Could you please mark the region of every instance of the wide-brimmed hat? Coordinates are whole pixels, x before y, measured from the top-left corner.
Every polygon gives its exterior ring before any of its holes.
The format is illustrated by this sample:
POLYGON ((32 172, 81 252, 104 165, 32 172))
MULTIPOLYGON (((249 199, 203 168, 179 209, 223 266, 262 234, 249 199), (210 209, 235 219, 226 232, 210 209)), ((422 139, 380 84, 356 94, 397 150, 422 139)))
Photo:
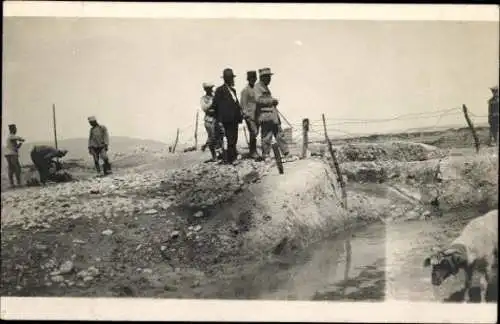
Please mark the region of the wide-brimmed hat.
POLYGON ((16 127, 17 127, 16 124, 9 124, 8 126, 9 128, 16 127))
POLYGON ((223 74, 222 76, 223 78, 230 77, 236 77, 236 75, 234 74, 232 69, 231 68, 227 68, 223 70, 223 74))
POLYGON ((209 82, 203 82, 202 86, 203 86, 204 89, 209 89, 214 87, 214 84, 209 82))
POLYGON ((258 77, 257 76, 257 72, 253 70, 251 71, 247 71, 247 78, 253 77, 254 78, 258 77))
POLYGON ((94 116, 89 116, 88 119, 89 122, 92 122, 93 120, 93 122, 97 121, 96 117, 94 116))
POLYGON ((494 87, 490 87, 490 89, 492 92, 500 90, 499 89, 499 87, 497 86, 492 86, 494 87))
POLYGON ((261 68, 263 69, 259 69, 259 75, 260 77, 266 75, 272 75, 275 73, 272 73, 270 68, 261 68))

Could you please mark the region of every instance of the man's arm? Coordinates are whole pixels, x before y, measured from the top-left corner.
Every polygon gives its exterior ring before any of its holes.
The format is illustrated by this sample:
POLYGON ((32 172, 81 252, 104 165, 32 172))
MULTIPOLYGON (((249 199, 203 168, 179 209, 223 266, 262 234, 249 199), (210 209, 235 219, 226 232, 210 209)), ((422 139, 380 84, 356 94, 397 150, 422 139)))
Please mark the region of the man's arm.
POLYGON ((57 156, 58 150, 57 150, 53 148, 48 148, 44 155, 44 159, 47 160, 51 160, 55 157, 57 156))
POLYGON ((214 116, 217 120, 219 117, 219 103, 221 96, 221 87, 218 87, 215 91, 214 96, 212 102, 211 108, 212 108, 214 112, 214 116))
POLYGON ((247 109, 249 100, 249 94, 246 87, 241 91, 240 98, 240 105, 242 109, 243 116, 246 117, 247 113, 247 109))
POLYGON ((106 127, 102 125, 101 125, 103 133, 103 140, 106 147, 106 150, 109 145, 109 133, 107 127, 106 127))
POLYGON ((203 96, 200 101, 200 103, 202 110, 206 113, 208 109, 212 106, 212 102, 207 102, 203 96))

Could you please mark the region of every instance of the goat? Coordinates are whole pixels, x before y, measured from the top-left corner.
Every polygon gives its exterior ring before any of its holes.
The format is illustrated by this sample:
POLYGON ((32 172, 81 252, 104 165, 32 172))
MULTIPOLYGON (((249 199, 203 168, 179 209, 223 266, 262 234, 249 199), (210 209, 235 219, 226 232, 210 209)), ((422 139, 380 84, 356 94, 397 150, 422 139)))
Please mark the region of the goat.
POLYGON ((460 235, 446 249, 438 249, 430 256, 424 260, 424 267, 432 266, 431 277, 431 281, 434 286, 438 286, 451 275, 456 275, 461 268, 465 271, 464 295, 464 302, 469 301, 469 290, 471 287, 472 279, 475 272, 481 275, 480 280, 481 298, 482 302, 486 302, 486 297, 488 285, 493 274, 493 267, 498 265, 498 210, 494 209, 485 214, 470 221, 465 227, 460 235))

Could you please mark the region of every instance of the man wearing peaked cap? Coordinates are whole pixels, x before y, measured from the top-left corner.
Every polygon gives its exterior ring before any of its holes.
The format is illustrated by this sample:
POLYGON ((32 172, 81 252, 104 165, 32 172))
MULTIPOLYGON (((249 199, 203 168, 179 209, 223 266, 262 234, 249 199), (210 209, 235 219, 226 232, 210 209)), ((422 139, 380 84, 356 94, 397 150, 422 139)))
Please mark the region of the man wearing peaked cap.
POLYGON ((278 100, 272 96, 269 86, 273 74, 270 68, 259 69, 259 82, 257 82, 254 88, 256 101, 257 113, 259 117, 259 121, 261 130, 261 135, 262 159, 268 159, 270 154, 272 139, 274 136, 284 156, 288 156, 289 152, 288 146, 285 140, 283 132, 281 128, 279 116, 277 108, 278 100))
POLYGON ((91 116, 87 118, 91 127, 89 135, 88 146, 89 153, 93 158, 96 171, 100 174, 100 159, 104 160, 103 161, 103 167, 104 175, 111 173, 111 167, 107 153, 109 146, 109 134, 107 128, 103 125, 99 124, 95 116, 91 116))
POLYGON ((490 88, 493 95, 488 101, 488 120, 490 128, 489 145, 492 145, 492 138, 496 145, 498 145, 499 120, 499 90, 498 85, 490 88))
POLYGON ((258 118, 256 114, 256 105, 254 87, 257 80, 257 71, 247 71, 247 79, 248 83, 246 87, 242 90, 240 98, 243 114, 247 127, 249 131, 249 153, 250 157, 254 159, 258 158, 257 149, 257 138, 259 130, 259 124, 257 120, 258 118))
POLYGON ((212 156, 211 162, 217 159, 216 149, 221 148, 220 139, 220 131, 215 116, 215 112, 212 106, 213 100, 213 90, 214 84, 207 82, 203 82, 203 88, 206 94, 201 97, 200 103, 201 107, 205 114, 204 120, 205 128, 207 132, 207 141, 202 147, 202 152, 208 146, 212 156))
POLYGON ((212 106, 213 106, 215 113, 217 122, 222 126, 223 132, 227 143, 227 147, 224 153, 224 163, 232 164, 236 161, 237 155, 238 127, 243 120, 242 110, 238 100, 236 91, 234 88, 234 81, 235 75, 232 69, 227 68, 223 70, 223 76, 224 84, 218 87, 215 92, 212 106))

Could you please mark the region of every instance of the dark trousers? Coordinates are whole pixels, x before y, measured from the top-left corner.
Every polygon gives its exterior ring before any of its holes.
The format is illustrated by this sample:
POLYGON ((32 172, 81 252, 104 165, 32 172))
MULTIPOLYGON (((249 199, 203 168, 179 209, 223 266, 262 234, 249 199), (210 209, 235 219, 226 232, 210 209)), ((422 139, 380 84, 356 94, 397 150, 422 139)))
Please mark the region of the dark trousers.
POLYGON ((491 145, 491 140, 493 139, 496 145, 497 143, 498 145, 498 138, 499 126, 499 122, 497 119, 494 119, 490 120, 490 131, 489 142, 491 145))
POLYGON ((103 161, 103 170, 105 174, 109 173, 111 171, 111 167, 107 153, 107 152, 104 147, 91 147, 90 150, 94 161, 95 167, 97 172, 100 172, 100 167, 99 160, 102 159, 103 161))
POLYGON ((5 155, 7 161, 8 169, 8 177, 11 185, 13 186, 14 184, 14 175, 16 179, 19 186, 20 184, 21 186, 21 166, 20 164, 18 155, 5 155))
POLYGON ((250 155, 258 153, 257 152, 257 138, 259 131, 259 127, 260 125, 254 120, 250 119, 246 119, 245 121, 248 129, 249 131, 249 151, 250 155))
POLYGON ((225 162, 230 163, 234 162, 236 160, 237 156, 237 147, 236 149, 238 138, 238 125, 240 125, 236 122, 231 122, 227 123, 223 123, 224 133, 224 135, 227 141, 227 150, 225 156, 225 162))
POLYGON ((213 158, 215 159, 216 157, 216 149, 220 149, 222 146, 222 133, 221 128, 217 122, 215 121, 205 121, 205 126, 207 133, 207 137, 208 135, 207 141, 205 145, 209 147, 211 153, 213 158))
POLYGON ((40 179, 40 183, 45 184, 49 178, 50 174, 50 161, 47 160, 40 156, 34 152, 31 152, 31 159, 33 163, 39 174, 40 179))

